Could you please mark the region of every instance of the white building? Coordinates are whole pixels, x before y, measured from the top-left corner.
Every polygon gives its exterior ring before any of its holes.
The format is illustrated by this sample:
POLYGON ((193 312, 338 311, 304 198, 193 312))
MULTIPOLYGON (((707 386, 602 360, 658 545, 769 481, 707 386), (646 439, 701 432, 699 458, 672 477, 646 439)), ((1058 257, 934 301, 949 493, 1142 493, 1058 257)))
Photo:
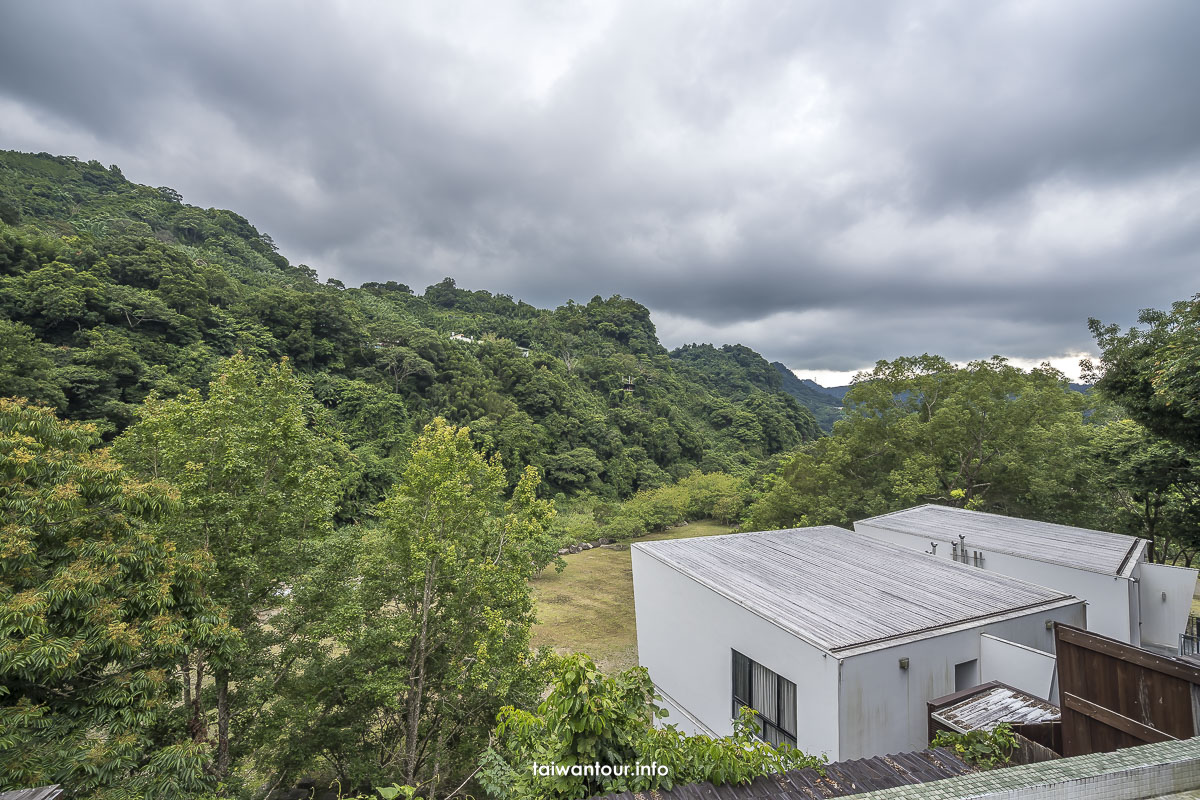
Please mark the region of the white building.
POLYGON ((855 531, 878 540, 892 543, 1060 590, 1087 601, 1088 629, 1134 645, 1177 654, 1180 634, 1186 627, 1198 571, 1147 562, 1148 540, 1123 535, 941 506, 925 505, 856 522, 855 531))
POLYGON ((1046 698, 1053 692, 1052 622, 1086 625, 1085 605, 1068 594, 826 526, 814 528, 638 543, 632 549, 639 657, 664 699, 671 721, 686 731, 728 736, 737 707, 750 704, 760 712, 767 741, 793 740, 802 750, 840 760, 921 749, 927 745, 927 701, 993 678, 1046 698))

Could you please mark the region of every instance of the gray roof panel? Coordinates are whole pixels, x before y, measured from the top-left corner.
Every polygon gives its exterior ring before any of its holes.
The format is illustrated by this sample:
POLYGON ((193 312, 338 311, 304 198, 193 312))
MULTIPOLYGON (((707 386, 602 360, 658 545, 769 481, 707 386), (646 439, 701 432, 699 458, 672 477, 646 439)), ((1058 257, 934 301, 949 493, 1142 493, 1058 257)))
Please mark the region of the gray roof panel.
POLYGON ((634 547, 816 646, 834 654, 851 649, 876 649, 905 636, 928 637, 951 627, 1045 606, 1058 606, 1077 601, 1069 595, 992 572, 941 559, 831 526, 636 543, 634 547))
POLYGON ((36 788, 18 789, 0 792, 0 800, 55 800, 61 796, 63 791, 58 784, 36 788))
POLYGON ((863 520, 859 523, 921 536, 940 543, 956 541, 961 533, 969 549, 998 552, 1110 575, 1127 575, 1132 567, 1131 559, 1145 541, 1131 536, 937 505, 924 505, 863 520))
POLYGON ((1031 695, 1008 686, 994 686, 970 696, 954 704, 940 708, 931 713, 934 719, 962 733, 974 730, 992 731, 1000 723, 1018 724, 1047 723, 1061 721, 1061 713, 1059 708, 1031 695))

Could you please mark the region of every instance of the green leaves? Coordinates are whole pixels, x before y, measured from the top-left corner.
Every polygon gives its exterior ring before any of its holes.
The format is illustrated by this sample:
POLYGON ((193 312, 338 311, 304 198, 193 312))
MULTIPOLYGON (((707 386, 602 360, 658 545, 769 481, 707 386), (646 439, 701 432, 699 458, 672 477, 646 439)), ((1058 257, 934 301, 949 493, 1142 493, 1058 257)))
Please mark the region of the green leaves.
POLYGON ((97 439, 93 428, 59 421, 51 411, 10 400, 0 400, 0 571, 0 783, 15 785, 61 782, 80 796, 115 783, 162 780, 176 787, 207 787, 202 760, 178 760, 172 735, 162 735, 175 687, 171 678, 177 659, 191 647, 218 642, 226 635, 216 609, 196 592, 194 567, 154 528, 176 505, 164 484, 140 481, 114 461, 106 450, 91 450, 97 439))
POLYGON ((1017 744, 1016 736, 1009 723, 1000 723, 991 731, 973 730, 963 734, 947 731, 939 731, 931 743, 931 747, 943 747, 955 751, 962 759, 983 769, 990 769, 1008 765, 1012 754, 1017 744))
POLYGON ((544 684, 543 655, 529 650, 533 610, 527 580, 555 557, 555 545, 546 534, 554 506, 537 498, 537 469, 527 468, 508 497, 508 477, 498 457, 486 458, 474 446, 469 431, 438 419, 426 427, 411 449, 403 474, 377 509, 376 519, 359 528, 343 530, 322 545, 316 567, 295 585, 296 613, 306 621, 303 635, 286 655, 297 655, 297 667, 280 685, 269 715, 272 726, 289 732, 271 743, 267 759, 281 773, 318 763, 332 768, 346 785, 401 783, 432 793, 438 787, 454 789, 472 770, 474 757, 485 746, 488 727, 504 704, 533 703, 544 684))
POLYGON ((761 775, 823 764, 825 759, 811 757, 791 747, 773 748, 755 738, 750 712, 745 712, 736 723, 733 737, 686 736, 673 726, 654 728, 654 720, 665 713, 656 704, 653 684, 644 668, 634 668, 613 676, 604 676, 587 655, 575 654, 558 660, 550 693, 533 714, 510 706, 500 710, 490 746, 481 759, 480 783, 492 796, 514 800, 576 800, 601 794, 662 789, 689 782, 745 783, 761 775), (553 768, 596 764, 609 767, 607 774, 591 774, 553 768), (657 765, 663 769, 639 772, 637 766, 657 765))
POLYGON ((1089 476, 1082 456, 1092 432, 1087 423, 1088 400, 1070 388, 1061 374, 1045 366, 1026 373, 998 358, 957 367, 939 357, 927 355, 878 363, 873 372, 860 376, 845 396, 845 419, 835 424, 834 433, 797 451, 766 482, 766 491, 750 510, 748 525, 761 529, 787 527, 799 524, 842 524, 926 501, 1067 522, 1088 514, 1087 492, 1089 476))

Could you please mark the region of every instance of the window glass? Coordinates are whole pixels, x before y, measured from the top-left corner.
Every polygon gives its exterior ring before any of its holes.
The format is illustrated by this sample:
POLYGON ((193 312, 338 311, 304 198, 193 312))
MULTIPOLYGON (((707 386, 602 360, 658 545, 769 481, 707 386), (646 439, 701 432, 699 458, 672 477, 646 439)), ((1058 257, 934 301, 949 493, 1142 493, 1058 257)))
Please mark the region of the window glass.
POLYGON ((749 707, 757 711, 754 720, 760 738, 775 746, 783 742, 794 745, 796 741, 796 684, 736 651, 732 651, 732 708, 735 718, 743 707, 749 707))

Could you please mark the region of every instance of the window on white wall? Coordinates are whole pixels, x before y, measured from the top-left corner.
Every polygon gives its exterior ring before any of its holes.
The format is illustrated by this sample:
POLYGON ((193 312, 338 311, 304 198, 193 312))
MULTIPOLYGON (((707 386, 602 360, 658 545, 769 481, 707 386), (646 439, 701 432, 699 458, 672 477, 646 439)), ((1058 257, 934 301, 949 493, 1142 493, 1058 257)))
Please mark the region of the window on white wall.
POLYGON ((969 661, 959 663, 955 665, 955 692, 966 689, 979 685, 979 668, 977 658, 969 661))
POLYGON ((733 716, 737 718, 742 708, 747 707, 757 712, 755 720, 760 738, 776 747, 780 742, 796 745, 796 687, 794 683, 757 663, 735 650, 732 654, 732 700, 733 716))

